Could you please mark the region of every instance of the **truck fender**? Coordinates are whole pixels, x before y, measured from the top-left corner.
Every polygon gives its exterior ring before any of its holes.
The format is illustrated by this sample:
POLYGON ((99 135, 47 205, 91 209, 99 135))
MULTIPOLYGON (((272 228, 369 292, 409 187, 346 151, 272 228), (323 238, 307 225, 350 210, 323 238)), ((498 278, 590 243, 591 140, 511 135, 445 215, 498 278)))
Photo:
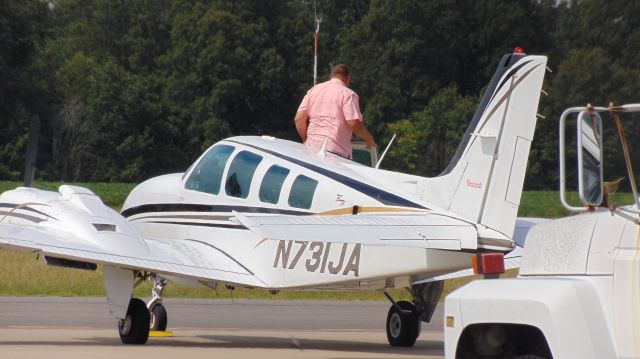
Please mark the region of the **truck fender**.
MULTIPOLYGON (((451 293, 445 300, 445 352, 447 358, 454 358, 461 338, 475 328, 482 325, 485 330, 498 330, 492 334, 500 336, 500 330, 511 336, 525 333, 535 333, 535 331, 525 331, 528 327, 537 329, 543 337, 553 358, 609 358, 617 356, 609 325, 605 317, 601 301, 593 283, 588 280, 554 277, 556 278, 526 278, 476 281, 451 293), (497 326, 488 327, 489 323, 497 326)), ((504 342, 499 350, 506 350, 506 346, 515 344, 504 342)), ((518 340, 525 345, 531 343, 526 340, 518 340)), ((530 340, 536 340, 533 334, 530 340)))

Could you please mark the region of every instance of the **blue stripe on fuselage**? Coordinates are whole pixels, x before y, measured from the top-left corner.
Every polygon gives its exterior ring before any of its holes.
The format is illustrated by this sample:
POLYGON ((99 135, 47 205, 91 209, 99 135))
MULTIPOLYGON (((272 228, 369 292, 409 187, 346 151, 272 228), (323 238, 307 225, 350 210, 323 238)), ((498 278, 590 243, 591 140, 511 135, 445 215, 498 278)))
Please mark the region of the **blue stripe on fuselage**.
POLYGON ((286 160, 313 171, 330 178, 368 196, 386 205, 393 206, 411 207, 421 209, 428 209, 425 207, 396 195, 346 176, 334 172, 312 164, 257 146, 239 141, 226 139, 225 141, 244 145, 286 160))

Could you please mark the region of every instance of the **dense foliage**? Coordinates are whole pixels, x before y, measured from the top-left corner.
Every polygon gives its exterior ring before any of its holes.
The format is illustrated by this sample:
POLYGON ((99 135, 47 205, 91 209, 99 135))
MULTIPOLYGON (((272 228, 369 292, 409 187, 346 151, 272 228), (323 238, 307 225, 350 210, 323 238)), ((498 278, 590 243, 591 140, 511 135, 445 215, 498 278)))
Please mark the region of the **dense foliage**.
MULTIPOLYGON (((589 102, 599 104, 636 102, 639 91, 640 3, 620 0, 563 1, 545 0, 412 0, 390 1, 362 0, 211 0, 0 0, 0 180, 17 180, 22 172, 30 117, 38 115, 42 123, 37 178, 71 181, 138 181, 157 174, 184 170, 203 149, 228 135, 267 134, 298 140, 292 119, 300 100, 312 82, 314 5, 321 16, 319 76, 326 79, 330 64, 348 63, 352 70, 352 86, 360 95, 365 121, 382 147, 395 132, 400 136, 383 164, 386 168, 426 175, 437 175, 447 164, 500 57, 515 46, 523 46, 528 52, 548 55, 550 69, 539 111, 545 118, 540 118, 528 166, 527 187, 533 189, 557 187, 557 119, 564 108, 589 102)), ((629 137, 639 139, 640 123, 628 123, 629 137)), ((613 171, 624 175, 624 164, 618 160, 606 164, 613 171)), ((606 139, 616 141, 609 127, 606 139)))

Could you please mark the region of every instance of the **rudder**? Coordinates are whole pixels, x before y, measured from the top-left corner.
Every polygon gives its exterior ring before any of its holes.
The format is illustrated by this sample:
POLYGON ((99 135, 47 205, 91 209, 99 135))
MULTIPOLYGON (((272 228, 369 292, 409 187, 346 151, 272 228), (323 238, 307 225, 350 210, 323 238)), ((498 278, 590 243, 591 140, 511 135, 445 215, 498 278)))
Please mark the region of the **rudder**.
POLYGON ((501 240, 510 240, 512 236, 524 180, 530 145, 534 134, 538 104, 546 66, 546 56, 526 56, 522 54, 513 54, 504 56, 475 114, 459 148, 450 164, 440 176, 427 179, 424 183, 422 197, 469 220, 479 224, 480 241, 479 246, 487 248, 502 247, 501 240))

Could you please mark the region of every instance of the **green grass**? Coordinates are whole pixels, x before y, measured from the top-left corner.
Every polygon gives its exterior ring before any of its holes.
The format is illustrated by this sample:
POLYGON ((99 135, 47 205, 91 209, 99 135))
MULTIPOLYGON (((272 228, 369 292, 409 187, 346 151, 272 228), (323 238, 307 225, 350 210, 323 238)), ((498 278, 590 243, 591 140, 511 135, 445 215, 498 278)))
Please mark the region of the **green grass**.
MULTIPOLYGON (((0 250, 0 296, 104 296, 105 292, 102 283, 102 269, 100 265, 97 271, 85 271, 47 266, 42 259, 36 260, 36 254, 0 250)), ((164 294, 168 297, 214 298, 241 298, 264 299, 300 299, 377 300, 386 300, 381 291, 357 291, 339 292, 317 291, 281 291, 274 295, 264 290, 251 290, 238 288, 233 293, 221 286, 217 291, 204 286, 193 288, 171 283, 164 294)), ((560 204, 558 193, 554 191, 532 191, 523 193, 518 216, 556 218, 570 214, 560 204)), ((120 208, 127 195, 135 185, 120 183, 78 183, 74 185, 88 187, 103 199, 106 204, 115 208, 120 208)), ((446 281, 443 296, 472 280, 477 279, 477 276, 446 281)), ((620 205, 632 203, 633 197, 628 193, 621 193, 613 195, 613 202, 620 205)), ((56 190, 62 182, 37 182, 34 187, 50 190, 56 190)), ((146 297, 150 296, 150 282, 144 282, 136 291, 136 296, 146 297)), ((14 182, 0 181, 0 192, 20 186, 22 183, 14 182)), ((405 290, 393 290, 394 297, 400 299, 410 299, 405 290)), ((577 193, 568 193, 570 203, 578 204, 577 193)), ((515 276, 517 271, 509 271, 505 276, 515 276)))
MULTIPOLYGON (((522 195, 521 202, 519 208, 518 216, 524 217, 558 218, 570 215, 570 212, 565 209, 562 205, 559 198, 559 192, 555 191, 524 191, 522 195)), ((630 193, 613 193, 611 197, 612 202, 618 206, 632 204, 633 202, 633 195, 630 193)), ((579 200, 577 192, 567 192, 567 199, 568 203, 574 206, 580 206, 579 200)))

